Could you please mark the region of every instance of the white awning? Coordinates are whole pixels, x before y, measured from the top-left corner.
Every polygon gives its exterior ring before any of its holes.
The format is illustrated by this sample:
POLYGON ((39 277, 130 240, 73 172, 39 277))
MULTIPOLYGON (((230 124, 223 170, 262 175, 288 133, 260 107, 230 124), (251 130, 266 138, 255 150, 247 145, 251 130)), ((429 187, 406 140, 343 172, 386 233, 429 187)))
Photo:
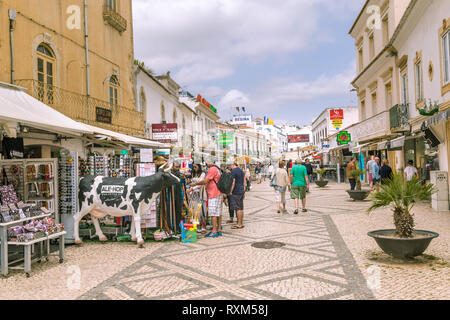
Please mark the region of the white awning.
POLYGON ((388 146, 389 141, 384 141, 377 144, 377 150, 382 150, 387 149, 387 144, 388 146))
POLYGON ((365 143, 367 144, 363 144, 356 147, 352 148, 352 153, 356 154, 362 152, 360 151, 365 151, 363 150, 368 149, 368 146, 372 143, 365 143))
POLYGON ((400 148, 404 146, 405 138, 405 136, 403 136, 396 139, 390 141, 390 148, 400 148))
POLYGON ((16 122, 43 130, 61 133, 68 133, 78 135, 85 133, 93 133, 79 122, 75 121, 29 95, 25 91, 26 89, 5 83, 0 82, 0 124, 10 122, 16 122))
POLYGON ((169 148, 169 146, 158 142, 140 138, 135 137, 119 133, 101 128, 85 124, 81 124, 89 130, 97 134, 106 136, 133 146, 143 146, 157 148, 169 148))

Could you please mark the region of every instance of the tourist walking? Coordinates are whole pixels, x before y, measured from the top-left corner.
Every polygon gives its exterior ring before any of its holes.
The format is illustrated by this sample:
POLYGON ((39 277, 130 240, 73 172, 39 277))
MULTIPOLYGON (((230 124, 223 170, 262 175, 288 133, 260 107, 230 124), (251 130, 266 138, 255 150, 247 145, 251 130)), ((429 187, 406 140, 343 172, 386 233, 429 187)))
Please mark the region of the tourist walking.
POLYGON ((381 184, 385 184, 387 183, 386 180, 388 180, 392 178, 392 169, 389 165, 389 161, 387 159, 383 159, 382 161, 382 165, 380 169, 381 184))
POLYGON ((404 176, 408 182, 409 181, 411 180, 413 176, 415 176, 419 179, 420 179, 419 174, 417 169, 414 165, 414 161, 413 160, 409 160, 408 162, 408 166, 404 169, 404 176))
POLYGON ((358 177, 351 174, 352 171, 356 170, 356 157, 353 157, 347 166, 347 176, 350 184, 351 190, 355 190, 356 184, 356 180, 358 177))
MULTIPOLYGON (((313 168, 311 164, 309 159, 306 159, 305 162, 305 168, 306 166, 309 181, 311 182, 313 172, 313 168)), ((310 193, 309 192, 309 188, 307 188, 306 192, 310 193)))
POLYGON ((251 189, 251 175, 249 167, 248 167, 244 170, 245 174, 246 186, 246 191, 250 191, 251 189))
POLYGON ((245 174, 242 170, 236 163, 232 163, 229 167, 231 171, 231 174, 233 178, 233 182, 229 199, 229 205, 230 209, 236 211, 237 219, 237 224, 231 228, 233 229, 241 229, 245 226, 243 225, 244 211, 244 201, 246 184, 245 179, 245 174))
POLYGON ((222 219, 222 194, 218 188, 216 184, 219 180, 221 175, 219 169, 215 165, 215 161, 210 159, 207 163, 208 171, 206 177, 202 180, 198 182, 191 183, 191 187, 206 185, 206 189, 208 204, 208 214, 211 218, 213 227, 212 231, 205 236, 207 237, 217 237, 222 235, 221 229, 222 219))
POLYGON ((259 185, 261 182, 261 172, 262 170, 261 165, 262 164, 258 163, 255 168, 255 171, 256 179, 258 182, 259 185))
MULTIPOLYGON (((235 210, 232 209, 230 205, 231 199, 230 200, 231 196, 229 195, 227 195, 227 202, 229 213, 229 221, 228 219, 226 223, 232 223, 234 222, 235 210)), ((231 170, 229 166, 227 166, 226 171, 231 174, 231 170)))
POLYGON ((371 165, 372 181, 372 189, 373 191, 376 187, 376 185, 380 180, 381 178, 380 173, 380 169, 379 165, 380 159, 377 157, 375 157, 375 158, 371 165))
POLYGON ((367 172, 368 170, 369 176, 369 185, 372 190, 373 188, 373 178, 372 165, 374 164, 375 160, 375 156, 371 155, 373 156, 370 156, 370 160, 367 162, 366 167, 367 172))
MULTIPOLYGON (((196 186, 187 190, 186 192, 192 204, 195 204, 190 207, 197 208, 200 203, 201 207, 199 218, 199 225, 198 232, 205 234, 206 232, 207 215, 206 212, 206 201, 207 197, 205 187, 203 186, 196 186)), ((191 182, 194 183, 204 180, 206 175, 203 171, 200 164, 194 164, 191 173, 191 182)))
POLYGON ((302 212, 307 212, 306 205, 306 189, 309 188, 309 181, 306 167, 301 164, 302 163, 301 158, 298 158, 295 163, 290 172, 290 180, 291 184, 290 188, 291 194, 291 198, 295 200, 295 208, 294 214, 298 214, 299 208, 299 198, 302 202, 302 212))
POLYGON ((267 169, 267 179, 270 181, 274 172, 275 169, 273 165, 271 164, 273 163, 270 163, 267 169))
POLYGON ((277 208, 278 208, 277 213, 280 213, 280 202, 283 206, 283 213, 287 212, 286 209, 286 201, 285 196, 287 188, 289 185, 289 178, 286 170, 284 169, 285 165, 284 161, 280 161, 277 169, 273 172, 273 177, 272 175, 271 179, 275 178, 276 180, 276 184, 274 187, 276 196, 277 208))

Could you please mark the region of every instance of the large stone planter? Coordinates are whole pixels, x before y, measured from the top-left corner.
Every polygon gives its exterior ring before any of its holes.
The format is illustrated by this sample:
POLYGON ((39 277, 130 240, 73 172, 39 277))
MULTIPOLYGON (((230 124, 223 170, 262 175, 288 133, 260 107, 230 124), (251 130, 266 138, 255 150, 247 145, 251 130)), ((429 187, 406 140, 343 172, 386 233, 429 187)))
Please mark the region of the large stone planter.
POLYGON ((404 259, 407 258, 411 258, 422 254, 426 250, 432 239, 437 237, 440 235, 434 232, 422 230, 414 230, 412 235, 420 235, 425 236, 420 238, 390 238, 389 235, 393 235, 396 231, 393 229, 386 229, 384 230, 379 230, 368 232, 369 236, 375 239, 380 248, 386 253, 391 255, 396 258, 404 259))
POLYGON ((327 185, 329 181, 327 180, 316 180, 315 182, 317 186, 321 188, 326 186, 327 185))
POLYGON ((346 191, 353 200, 357 201, 361 201, 365 200, 368 196, 370 194, 371 190, 346 190, 346 191))

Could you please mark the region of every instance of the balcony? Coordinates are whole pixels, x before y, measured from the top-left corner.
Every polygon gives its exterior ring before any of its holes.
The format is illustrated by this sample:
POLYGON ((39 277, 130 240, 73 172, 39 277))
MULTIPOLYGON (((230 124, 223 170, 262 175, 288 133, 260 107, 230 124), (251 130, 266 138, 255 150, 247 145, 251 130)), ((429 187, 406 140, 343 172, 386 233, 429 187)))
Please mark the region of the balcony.
POLYGON ((74 120, 82 122, 87 124, 122 133, 141 137, 144 136, 144 116, 142 112, 138 112, 133 108, 129 108, 117 105, 111 105, 109 102, 79 94, 56 87, 43 84, 35 80, 17 80, 14 84, 28 89, 27 93, 37 99, 74 120))
POLYGON ((381 138, 390 134, 389 111, 384 111, 376 115, 360 122, 351 129, 352 133, 352 140, 357 141, 362 141, 369 140, 377 138, 381 138))
POLYGON ((127 20, 114 10, 105 4, 103 7, 103 17, 106 22, 107 22, 121 33, 125 31, 127 28, 127 20))
POLYGON ((402 104, 400 105, 396 105, 390 109, 390 126, 391 132, 399 132, 410 131, 410 126, 408 121, 409 119, 409 104, 402 104))

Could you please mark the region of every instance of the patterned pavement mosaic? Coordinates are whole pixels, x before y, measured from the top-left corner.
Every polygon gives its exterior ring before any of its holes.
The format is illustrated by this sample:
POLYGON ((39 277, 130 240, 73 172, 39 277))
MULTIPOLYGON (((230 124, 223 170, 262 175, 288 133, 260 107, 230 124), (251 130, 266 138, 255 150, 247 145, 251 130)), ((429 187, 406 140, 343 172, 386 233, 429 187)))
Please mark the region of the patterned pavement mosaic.
POLYGON ((231 225, 224 225, 224 236, 217 238, 204 238, 193 244, 168 243, 152 253, 111 277, 78 298, 81 299, 174 299, 178 300, 191 299, 203 300, 212 299, 252 299, 256 300, 273 299, 279 300, 286 299, 373 299, 374 297, 338 231, 330 216, 316 208, 307 214, 293 215, 293 208, 288 207, 288 214, 277 214, 274 207, 273 194, 266 182, 255 187, 247 196, 246 203, 245 228, 240 230, 231 230, 231 225), (261 249, 252 247, 253 243, 262 241, 276 241, 284 243, 284 247, 272 249, 261 249))

